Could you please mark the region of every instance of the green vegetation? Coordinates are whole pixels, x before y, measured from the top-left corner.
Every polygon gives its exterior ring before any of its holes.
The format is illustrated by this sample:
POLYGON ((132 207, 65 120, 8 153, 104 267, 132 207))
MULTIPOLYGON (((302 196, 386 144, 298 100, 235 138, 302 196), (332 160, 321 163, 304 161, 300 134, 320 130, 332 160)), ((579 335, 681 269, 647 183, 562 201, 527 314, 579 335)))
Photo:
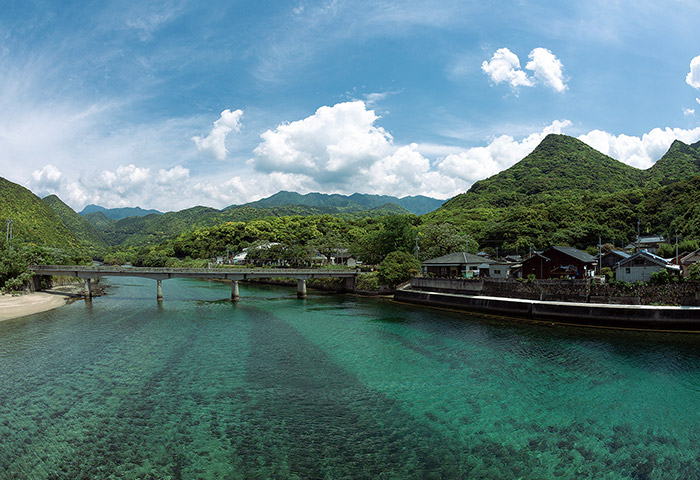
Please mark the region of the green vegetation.
POLYGON ((55 195, 50 195, 42 199, 45 204, 49 206, 63 223, 85 246, 100 249, 106 248, 107 244, 102 235, 88 220, 78 214, 62 201, 55 195))
POLYGON ((0 218, 3 240, 5 237, 7 220, 12 220, 13 235, 17 242, 35 243, 54 247, 75 248, 80 246, 81 242, 66 226, 48 205, 27 189, 0 177, 0 218))
POLYGON ((419 273, 420 269, 420 263, 411 255, 403 251, 395 251, 388 254, 378 267, 378 278, 380 283, 394 287, 399 284, 408 280, 419 273))
POLYGON ((10 245, 2 239, 0 243, 0 289, 5 292, 23 291, 28 285, 31 279, 31 275, 27 267, 32 264, 69 264, 78 265, 90 263, 90 259, 83 251, 76 249, 55 248, 22 243, 15 241, 10 245))

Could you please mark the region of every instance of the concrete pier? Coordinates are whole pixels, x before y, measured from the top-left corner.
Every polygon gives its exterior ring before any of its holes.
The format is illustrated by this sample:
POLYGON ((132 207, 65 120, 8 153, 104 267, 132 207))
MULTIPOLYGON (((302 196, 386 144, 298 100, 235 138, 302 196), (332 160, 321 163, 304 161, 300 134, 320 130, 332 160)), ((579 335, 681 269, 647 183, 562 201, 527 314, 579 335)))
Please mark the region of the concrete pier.
POLYGON ((161 279, 157 279, 157 299, 158 301, 162 301, 163 299, 162 284, 162 280, 161 279))
POLYGON ((238 280, 232 280, 231 289, 231 300, 236 301, 240 299, 239 288, 238 280))
POLYGON ((86 299, 91 299, 92 297, 91 280, 90 278, 86 278, 84 284, 84 295, 86 299))
POLYGON ((307 297, 307 293, 306 280, 304 279, 298 279, 297 282, 297 298, 304 299, 307 297))

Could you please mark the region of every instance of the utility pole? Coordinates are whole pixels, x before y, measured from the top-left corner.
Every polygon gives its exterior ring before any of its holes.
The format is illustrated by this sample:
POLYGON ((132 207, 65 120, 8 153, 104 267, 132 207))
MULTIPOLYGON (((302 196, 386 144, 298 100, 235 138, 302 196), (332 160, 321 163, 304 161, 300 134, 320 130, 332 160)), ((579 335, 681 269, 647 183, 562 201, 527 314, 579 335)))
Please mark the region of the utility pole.
POLYGON ((598 264, 599 264, 598 274, 601 275, 602 273, 602 244, 601 237, 599 234, 599 260, 598 264))
POLYGON ((12 219, 8 219, 7 223, 6 236, 6 242, 8 245, 11 250, 11 241, 13 237, 13 221, 12 219))
POLYGON ((418 260, 419 254, 419 247, 418 242, 419 238, 418 235, 416 235, 415 240, 414 255, 416 260, 418 260))
POLYGON ((675 254, 676 252, 675 259, 675 264, 679 264, 680 263, 678 257, 679 254, 678 249, 678 234, 676 230, 676 236, 675 234, 676 241, 676 245, 675 254))

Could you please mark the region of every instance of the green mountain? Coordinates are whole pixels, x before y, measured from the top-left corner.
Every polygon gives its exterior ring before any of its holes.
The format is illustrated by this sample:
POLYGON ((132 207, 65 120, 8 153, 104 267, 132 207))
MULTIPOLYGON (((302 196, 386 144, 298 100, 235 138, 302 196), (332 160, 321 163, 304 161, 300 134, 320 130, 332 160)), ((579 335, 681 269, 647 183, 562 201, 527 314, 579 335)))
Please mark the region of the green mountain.
POLYGON ((103 237, 91 223, 83 217, 78 214, 55 195, 50 195, 42 199, 45 204, 49 206, 65 225, 85 246, 99 248, 105 248, 107 245, 103 237))
POLYGON ((0 177, 0 219, 2 230, 2 240, 4 241, 6 233, 7 221, 11 219, 13 235, 16 240, 54 247, 80 247, 81 243, 48 205, 26 188, 0 177))
POLYGON ((162 212, 152 209, 148 210, 137 207, 133 207, 113 208, 109 209, 93 204, 89 204, 79 214, 83 216, 93 213, 101 212, 113 220, 120 220, 129 217, 140 217, 152 214, 161 214, 162 212))
POLYGON ((550 134, 537 146, 533 152, 511 167, 487 179, 476 182, 466 193, 456 196, 445 203, 441 209, 448 210, 481 207, 504 207, 528 205, 539 203, 549 203, 563 198, 570 199, 587 195, 609 193, 639 187, 642 181, 643 172, 627 165, 601 153, 577 139, 564 135, 550 134))
POLYGON ((264 208, 294 205, 320 208, 325 209, 323 213, 352 213, 370 210, 390 204, 394 204, 411 213, 422 215, 440 207, 445 201, 423 196, 409 196, 401 198, 383 195, 360 194, 356 193, 349 196, 338 194, 309 193, 303 195, 295 192, 281 191, 269 197, 239 206, 229 206, 225 210, 244 206, 256 208, 264 208))
POLYGON ((599 239, 623 246, 636 236, 638 222, 643 233, 671 236, 677 231, 686 236, 700 238, 700 176, 697 153, 700 144, 687 145, 676 141, 655 166, 646 171, 633 168, 606 156, 576 139, 562 135, 548 135, 532 153, 507 170, 474 184, 470 190, 449 200, 441 208, 422 217, 424 223, 453 223, 484 247, 499 247, 503 251, 524 251, 530 247, 541 248, 556 244, 576 246, 582 248, 596 244, 599 239))
POLYGON ((664 156, 645 172, 645 186, 651 187, 655 186, 666 185, 679 180, 684 180, 694 176, 700 175, 700 142, 690 145, 688 145, 676 139, 664 156))

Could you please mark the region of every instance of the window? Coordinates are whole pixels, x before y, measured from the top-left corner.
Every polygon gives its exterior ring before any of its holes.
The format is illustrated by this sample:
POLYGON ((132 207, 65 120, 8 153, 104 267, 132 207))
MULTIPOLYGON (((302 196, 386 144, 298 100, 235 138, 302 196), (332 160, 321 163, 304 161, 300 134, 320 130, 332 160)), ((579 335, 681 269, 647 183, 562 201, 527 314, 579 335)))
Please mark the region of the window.
POLYGON ((626 274, 630 274, 631 273, 631 269, 630 268, 626 268, 625 271, 626 274))
POLYGON ((499 275, 501 274, 501 270, 499 269, 495 269, 494 272, 495 275, 499 275))

